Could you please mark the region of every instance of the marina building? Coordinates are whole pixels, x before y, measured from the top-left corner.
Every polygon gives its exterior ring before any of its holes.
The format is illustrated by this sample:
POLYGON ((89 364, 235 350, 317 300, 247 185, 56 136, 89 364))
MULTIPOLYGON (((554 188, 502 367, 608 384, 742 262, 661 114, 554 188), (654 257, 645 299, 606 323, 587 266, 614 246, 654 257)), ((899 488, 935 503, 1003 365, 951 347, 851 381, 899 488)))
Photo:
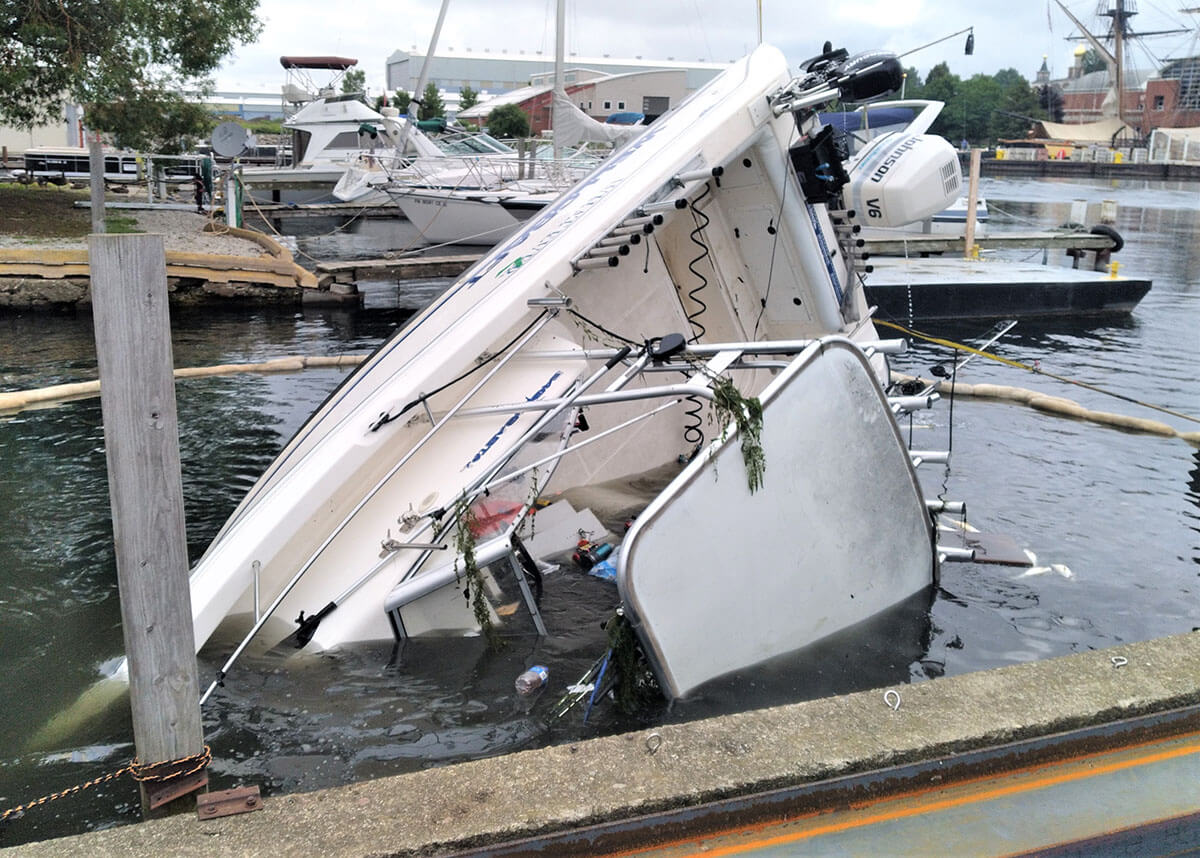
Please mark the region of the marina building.
MULTIPOLYGON (((428 78, 437 88, 451 117, 457 115, 459 95, 467 86, 478 94, 481 102, 500 95, 528 87, 536 81, 544 83, 553 72, 554 51, 462 50, 449 47, 433 54, 428 78)), ((676 72, 683 92, 693 92, 721 72, 729 64, 705 61, 687 62, 670 57, 664 60, 635 58, 587 57, 570 54, 566 58, 567 70, 565 74, 567 87, 609 76, 666 70, 676 72)), ((417 52, 414 45, 413 51, 397 50, 386 59, 386 82, 389 93, 399 90, 414 94, 426 54, 417 52)), ((616 96, 615 89, 609 102, 625 101, 627 110, 641 112, 641 96, 630 90, 624 98, 616 96)), ((600 112, 603 108, 594 108, 592 112, 600 112)))

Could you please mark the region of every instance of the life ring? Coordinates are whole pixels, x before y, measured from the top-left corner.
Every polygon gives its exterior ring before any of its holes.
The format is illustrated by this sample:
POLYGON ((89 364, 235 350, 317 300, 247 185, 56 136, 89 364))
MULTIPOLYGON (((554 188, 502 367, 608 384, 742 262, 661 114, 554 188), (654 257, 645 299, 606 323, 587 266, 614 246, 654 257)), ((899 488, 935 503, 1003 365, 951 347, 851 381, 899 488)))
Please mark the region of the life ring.
POLYGON ((1110 252, 1114 253, 1118 252, 1124 247, 1124 241, 1122 237, 1116 230, 1109 226, 1105 225, 1097 225, 1090 228, 1090 234, 1107 236, 1114 242, 1110 252))

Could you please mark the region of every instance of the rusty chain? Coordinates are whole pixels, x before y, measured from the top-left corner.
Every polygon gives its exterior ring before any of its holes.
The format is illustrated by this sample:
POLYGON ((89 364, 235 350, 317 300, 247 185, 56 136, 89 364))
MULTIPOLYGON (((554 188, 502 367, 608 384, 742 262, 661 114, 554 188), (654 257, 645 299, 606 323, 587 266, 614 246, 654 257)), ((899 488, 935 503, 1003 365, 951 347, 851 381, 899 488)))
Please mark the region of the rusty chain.
POLYGON ((82 783, 0 812, 0 822, 4 822, 12 818, 19 818, 28 810, 65 797, 76 794, 90 788, 113 780, 128 772, 138 782, 164 782, 196 773, 208 766, 212 758, 211 748, 206 744, 203 750, 197 754, 177 759, 145 764, 140 763, 136 757, 127 765, 120 769, 82 783), (162 773, 156 770, 169 767, 173 770, 162 773))

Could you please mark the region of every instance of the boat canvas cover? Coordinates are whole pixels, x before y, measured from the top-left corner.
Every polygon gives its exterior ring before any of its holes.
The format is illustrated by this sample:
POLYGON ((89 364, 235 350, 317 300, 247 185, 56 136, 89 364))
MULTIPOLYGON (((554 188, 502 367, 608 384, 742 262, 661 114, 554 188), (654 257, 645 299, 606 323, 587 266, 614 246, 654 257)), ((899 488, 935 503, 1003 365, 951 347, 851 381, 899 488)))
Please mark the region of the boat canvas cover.
POLYGON ((1081 144, 1095 143, 1109 145, 1119 136, 1134 136, 1131 128, 1119 119, 1112 117, 1091 123, 1073 124, 1055 123, 1043 121, 1039 123, 1044 131, 1042 139, 1081 144))

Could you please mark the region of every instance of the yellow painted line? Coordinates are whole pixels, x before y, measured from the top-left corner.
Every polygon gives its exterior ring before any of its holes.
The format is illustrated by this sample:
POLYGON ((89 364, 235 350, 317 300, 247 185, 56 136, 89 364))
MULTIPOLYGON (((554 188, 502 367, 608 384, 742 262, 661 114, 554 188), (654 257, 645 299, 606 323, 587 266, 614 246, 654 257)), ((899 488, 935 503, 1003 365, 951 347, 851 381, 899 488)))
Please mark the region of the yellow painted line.
MULTIPOLYGON (((1020 783, 913 806, 900 808, 735 845, 700 849, 687 855, 709 858, 736 854, 799 842, 817 837, 985 802, 1009 796, 1114 773, 1120 771, 1175 759, 1200 752, 1200 741, 1194 741, 1184 746, 1069 772, 1024 781, 1020 783)), ((905 801, 934 792, 963 789, 1001 777, 1017 777, 1034 771, 1078 765, 1098 757, 1127 753, 1129 749, 1120 749, 1043 764, 1025 769, 1018 769, 995 776, 930 788, 905 795, 884 798, 850 807, 849 812, 883 804, 905 801)), ((662 851, 695 843, 798 824, 805 819, 813 819, 830 812, 824 811, 791 820, 754 825, 676 841, 649 851, 662 851)), ((647 854, 648 850, 631 850, 611 856, 647 854)), ((1162 743, 1157 741, 1132 748, 1162 743)))

